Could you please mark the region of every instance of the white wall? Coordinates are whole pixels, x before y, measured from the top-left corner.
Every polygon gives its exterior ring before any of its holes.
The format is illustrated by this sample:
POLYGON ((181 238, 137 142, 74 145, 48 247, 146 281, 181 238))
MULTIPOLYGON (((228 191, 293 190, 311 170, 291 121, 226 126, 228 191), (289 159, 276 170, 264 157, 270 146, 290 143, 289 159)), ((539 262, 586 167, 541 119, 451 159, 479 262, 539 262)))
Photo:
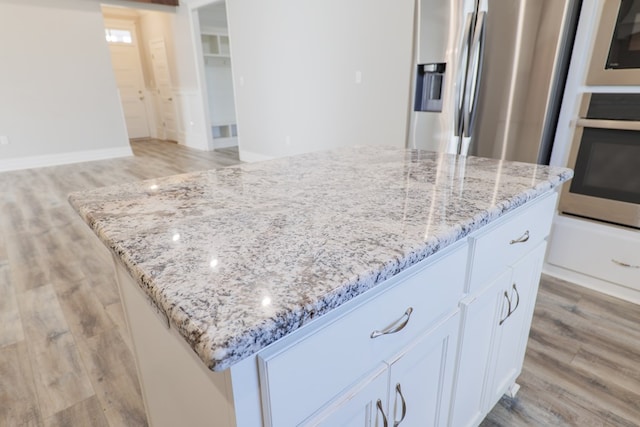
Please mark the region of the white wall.
POLYGON ((200 25, 203 30, 207 28, 227 29, 226 2, 223 0, 223 1, 210 4, 206 6, 199 8, 198 9, 200 25))
POLYGON ((111 65, 109 52, 105 37, 100 7, 98 1, 76 0, 0 0, 0 135, 8 136, 10 145, 0 145, 0 170, 15 169, 126 155, 131 153, 111 65))
POLYGON ((237 0, 227 2, 228 17, 233 63, 240 155, 243 160, 277 157, 318 150, 365 144, 405 146, 410 82, 414 0, 237 0), (356 73, 361 72, 361 83, 356 83, 356 73))
POLYGON ((235 123, 235 107, 232 76, 231 68, 228 59, 217 59, 215 60, 207 60, 205 63, 205 72, 208 98, 210 119, 212 124, 218 124, 235 123))

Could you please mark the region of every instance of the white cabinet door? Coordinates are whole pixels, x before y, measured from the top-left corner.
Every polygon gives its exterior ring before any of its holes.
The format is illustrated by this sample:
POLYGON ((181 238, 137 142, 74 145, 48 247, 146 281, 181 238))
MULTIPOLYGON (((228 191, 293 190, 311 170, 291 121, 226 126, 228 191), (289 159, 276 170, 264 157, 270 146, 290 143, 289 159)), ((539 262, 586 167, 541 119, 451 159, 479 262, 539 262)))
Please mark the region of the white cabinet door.
POLYGON ((388 369, 385 364, 381 364, 379 368, 340 397, 340 399, 301 424, 305 426, 315 426, 332 427, 336 426, 353 427, 386 427, 390 424, 387 415, 387 399, 388 369))
POLYGON ((510 307, 510 313, 502 324, 497 325, 495 341, 495 351, 493 359, 493 382, 488 394, 488 411, 514 383, 521 371, 540 278, 540 274, 545 252, 546 243, 542 243, 525 257, 513 266, 512 279, 507 290, 510 307))
POLYGON ((447 426, 453 380, 460 315, 456 313, 425 333, 392 359, 342 395, 338 399, 304 422, 303 426, 351 426, 355 427, 372 426, 378 427, 397 426, 408 427, 447 426))
POLYGON ((389 390, 389 425, 408 427, 447 426, 448 416, 453 380, 459 323, 459 314, 456 314, 426 333, 390 363, 389 390))
POLYGON ((466 298, 461 303, 462 323, 459 352, 451 417, 450 426, 460 427, 477 426, 482 420, 487 412, 483 400, 484 392, 490 379, 488 375, 489 369, 493 365, 490 358, 496 330, 492 325, 496 325, 508 315, 508 306, 504 293, 511 283, 511 270, 507 269, 487 288, 477 296, 466 298))

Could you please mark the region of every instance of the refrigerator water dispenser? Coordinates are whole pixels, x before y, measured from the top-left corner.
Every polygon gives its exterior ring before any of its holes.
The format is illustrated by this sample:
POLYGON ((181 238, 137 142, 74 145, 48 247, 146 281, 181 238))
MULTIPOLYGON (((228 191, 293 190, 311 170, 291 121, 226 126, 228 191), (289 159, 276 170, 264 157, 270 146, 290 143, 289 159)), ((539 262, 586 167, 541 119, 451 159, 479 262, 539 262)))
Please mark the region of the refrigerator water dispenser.
POLYGON ((443 104, 443 93, 446 65, 446 63, 430 63, 426 64, 418 64, 416 76, 416 91, 414 111, 441 112, 443 104))

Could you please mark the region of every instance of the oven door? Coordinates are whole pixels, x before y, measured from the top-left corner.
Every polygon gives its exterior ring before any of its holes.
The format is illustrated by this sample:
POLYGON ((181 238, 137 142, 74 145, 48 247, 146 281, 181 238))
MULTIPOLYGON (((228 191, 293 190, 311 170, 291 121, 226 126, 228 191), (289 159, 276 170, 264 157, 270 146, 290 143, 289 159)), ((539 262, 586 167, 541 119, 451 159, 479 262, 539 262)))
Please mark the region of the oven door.
POLYGON ((604 0, 593 49, 587 80, 588 85, 619 85, 640 84, 640 0, 604 0))
POLYGON ((565 213, 636 228, 640 228, 640 122, 629 121, 578 119, 568 165, 574 169, 574 177, 570 184, 564 186, 559 209, 565 213))

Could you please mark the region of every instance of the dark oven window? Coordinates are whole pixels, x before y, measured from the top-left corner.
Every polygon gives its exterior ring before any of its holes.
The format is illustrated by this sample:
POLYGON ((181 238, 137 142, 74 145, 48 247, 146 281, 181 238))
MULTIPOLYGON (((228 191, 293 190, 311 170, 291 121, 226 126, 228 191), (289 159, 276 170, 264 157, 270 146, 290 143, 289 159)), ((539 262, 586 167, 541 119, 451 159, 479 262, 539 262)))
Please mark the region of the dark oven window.
POLYGON ((617 130, 593 128, 585 128, 583 133, 575 166, 575 175, 569 192, 632 203, 640 203, 640 131, 617 130))
POLYGON ((606 66, 607 69, 619 69, 640 68, 640 0, 622 0, 611 43, 610 50, 606 66))

